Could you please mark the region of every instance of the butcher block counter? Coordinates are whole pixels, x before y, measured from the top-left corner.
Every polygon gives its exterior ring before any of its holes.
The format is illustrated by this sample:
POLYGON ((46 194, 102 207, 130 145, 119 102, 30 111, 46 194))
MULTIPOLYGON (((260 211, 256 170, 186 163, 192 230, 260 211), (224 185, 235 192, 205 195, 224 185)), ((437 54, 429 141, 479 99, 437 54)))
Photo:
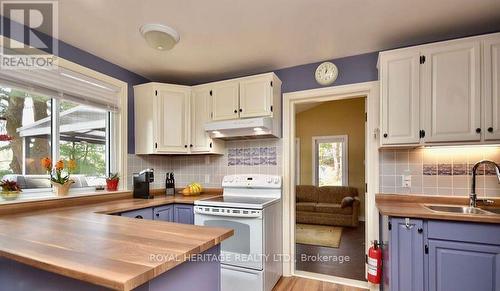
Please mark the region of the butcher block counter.
MULTIPOLYGON (((128 197, 114 200, 88 204, 80 201, 77 205, 72 204, 69 198, 66 202, 69 206, 59 204, 51 209, 37 209, 24 207, 22 213, 12 213, 0 215, 0 256, 3 261, 7 261, 24 266, 28 266, 74 279, 89 284, 88 290, 102 290, 94 286, 101 286, 105 289, 122 290, 130 290, 140 287, 136 290, 159 290, 144 288, 144 284, 166 273, 180 265, 197 264, 188 261, 188 257, 206 252, 217 254, 219 243, 233 235, 233 230, 157 221, 133 219, 112 214, 137 209, 175 203, 192 203, 198 199, 219 196, 213 193, 195 197, 176 196, 172 197, 160 196, 147 200, 131 198, 131 192, 128 197)), ((5 288, 4 278, 0 276, 0 280, 5 288)), ((50 279, 45 281, 49 285, 50 279)))
MULTIPOLYGON (((419 195, 394 194, 376 194, 376 204, 381 214, 386 216, 431 219, 442 220, 474 222, 491 223, 500 224, 500 214, 465 214, 434 211, 429 209, 424 205, 455 205, 468 206, 468 197, 462 197, 441 196, 419 195)), ((500 207, 500 199, 496 198, 488 198, 495 202, 494 203, 495 207, 500 207)), ((482 207, 483 209, 488 210, 488 207, 482 207)))

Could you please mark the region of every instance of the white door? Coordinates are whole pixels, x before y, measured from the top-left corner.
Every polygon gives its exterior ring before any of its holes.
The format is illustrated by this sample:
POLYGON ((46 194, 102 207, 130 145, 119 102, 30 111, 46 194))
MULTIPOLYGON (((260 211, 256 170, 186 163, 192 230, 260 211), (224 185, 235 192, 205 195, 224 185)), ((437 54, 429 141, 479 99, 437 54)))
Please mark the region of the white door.
POLYGON ((485 140, 500 140, 500 60, 500 34, 497 34, 485 40, 483 53, 484 83, 484 120, 485 140))
POLYGON ((418 51, 410 51, 408 52, 397 52, 393 54, 382 55, 380 61, 380 71, 382 102, 382 118, 381 143, 386 145, 393 144, 418 144, 420 139, 419 110, 419 61, 420 55, 418 51))
POLYGON ((187 141, 190 91, 191 90, 175 86, 162 86, 158 88, 156 117, 157 126, 155 152, 164 153, 188 153, 188 143, 187 141))
POLYGON ((206 123, 210 121, 211 117, 211 98, 210 94, 211 88, 209 87, 203 87, 199 88, 194 88, 192 92, 191 103, 191 135, 190 148, 191 152, 210 152, 210 146, 211 140, 204 127, 206 123))
POLYGON ((453 42, 447 45, 440 45, 423 50, 422 53, 425 58, 422 77, 423 81, 422 94, 424 105, 423 109, 425 137, 425 142, 472 141, 479 141, 481 137, 480 96, 480 42, 475 40, 453 42))
POLYGON ((268 77, 262 77, 260 78, 253 78, 249 80, 241 81, 239 87, 240 91, 240 118, 252 117, 269 116, 272 114, 271 108, 272 104, 272 79, 268 77))
POLYGON ((239 116, 239 86, 238 82, 226 82, 214 85, 213 90, 213 115, 212 120, 222 120, 237 119, 239 116))

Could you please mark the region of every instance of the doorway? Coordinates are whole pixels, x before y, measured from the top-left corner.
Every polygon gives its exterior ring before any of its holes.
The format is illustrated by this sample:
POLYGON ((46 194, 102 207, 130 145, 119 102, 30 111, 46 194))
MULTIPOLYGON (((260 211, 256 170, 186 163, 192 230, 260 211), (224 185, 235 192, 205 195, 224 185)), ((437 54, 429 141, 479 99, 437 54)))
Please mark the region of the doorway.
POLYGON ((366 282, 364 257, 370 241, 378 238, 378 215, 374 201, 375 192, 378 187, 378 151, 375 127, 378 122, 378 82, 365 83, 310 90, 285 94, 284 104, 284 221, 290 221, 285 225, 284 250, 294 259, 284 263, 284 274, 324 280, 364 288, 378 289, 366 282))

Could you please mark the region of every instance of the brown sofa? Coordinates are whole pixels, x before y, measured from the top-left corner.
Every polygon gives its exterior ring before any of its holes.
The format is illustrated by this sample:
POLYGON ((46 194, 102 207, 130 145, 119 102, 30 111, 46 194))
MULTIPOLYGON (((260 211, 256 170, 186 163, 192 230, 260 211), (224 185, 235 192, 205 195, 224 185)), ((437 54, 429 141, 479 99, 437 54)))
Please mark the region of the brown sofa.
POLYGON ((357 189, 353 187, 333 186, 326 186, 320 187, 308 185, 298 185, 296 188, 296 223, 325 225, 338 226, 347 226, 354 227, 358 226, 358 218, 360 206, 357 189), (353 197, 344 199, 344 207, 341 206, 342 202, 345 197, 353 197))

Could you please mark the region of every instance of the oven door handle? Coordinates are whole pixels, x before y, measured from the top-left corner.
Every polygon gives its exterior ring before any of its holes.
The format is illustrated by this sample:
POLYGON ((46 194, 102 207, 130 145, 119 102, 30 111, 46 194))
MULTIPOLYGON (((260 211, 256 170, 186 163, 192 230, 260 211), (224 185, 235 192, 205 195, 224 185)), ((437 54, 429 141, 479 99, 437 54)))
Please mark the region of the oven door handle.
POLYGON ((250 213, 246 214, 240 213, 232 213, 220 212, 216 213, 202 210, 199 210, 195 208, 194 212, 197 214, 213 216, 233 217, 236 218, 262 218, 262 213, 250 213))

